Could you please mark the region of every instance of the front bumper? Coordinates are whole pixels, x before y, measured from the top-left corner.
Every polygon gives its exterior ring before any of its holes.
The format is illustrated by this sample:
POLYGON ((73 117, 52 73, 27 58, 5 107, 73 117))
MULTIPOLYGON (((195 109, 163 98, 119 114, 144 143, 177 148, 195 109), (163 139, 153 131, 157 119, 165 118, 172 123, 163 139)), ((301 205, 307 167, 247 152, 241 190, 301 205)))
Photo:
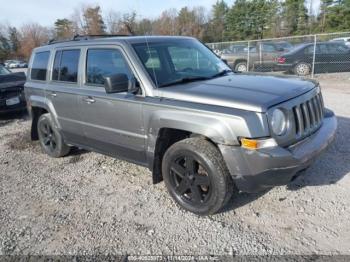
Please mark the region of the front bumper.
POLYGON ((290 182, 296 173, 308 167, 320 153, 324 151, 334 138, 337 126, 337 121, 333 112, 329 111, 324 117, 322 126, 312 135, 297 143, 287 148, 277 147, 255 150, 251 150, 236 146, 232 146, 218 145, 221 151, 228 168, 239 190, 245 192, 258 192, 271 187, 280 185, 284 185, 290 182))
POLYGON ((294 66, 293 64, 289 64, 287 63, 283 64, 277 63, 274 68, 276 72, 277 71, 288 71, 292 70, 294 66))
POLYGON ((17 97, 19 97, 19 103, 14 105, 6 105, 6 99, 0 99, 0 114, 10 113, 13 112, 22 111, 26 110, 26 102, 23 94, 21 94, 17 97))

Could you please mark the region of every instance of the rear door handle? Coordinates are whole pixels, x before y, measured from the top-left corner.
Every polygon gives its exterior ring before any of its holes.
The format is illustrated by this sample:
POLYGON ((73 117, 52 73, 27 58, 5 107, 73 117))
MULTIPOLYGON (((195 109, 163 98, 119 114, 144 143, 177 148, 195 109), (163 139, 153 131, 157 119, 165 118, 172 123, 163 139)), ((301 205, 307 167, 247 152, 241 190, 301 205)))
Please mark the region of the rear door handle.
POLYGON ((86 103, 91 104, 96 102, 96 100, 91 97, 87 97, 83 99, 86 103))
POLYGON ((51 94, 51 97, 56 97, 58 95, 54 92, 51 92, 50 96, 51 94))

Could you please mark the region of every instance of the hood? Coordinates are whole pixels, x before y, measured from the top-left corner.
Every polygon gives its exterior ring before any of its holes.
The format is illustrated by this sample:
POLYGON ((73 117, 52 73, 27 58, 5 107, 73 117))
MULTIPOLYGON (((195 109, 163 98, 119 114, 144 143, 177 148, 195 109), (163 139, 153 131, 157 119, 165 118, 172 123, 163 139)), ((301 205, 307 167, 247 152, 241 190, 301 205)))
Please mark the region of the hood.
POLYGON ((0 89, 12 87, 23 86, 26 80, 26 78, 25 74, 21 73, 11 73, 13 74, 1 75, 0 76, 0 89))
POLYGON ((301 95, 313 89, 317 84, 317 82, 294 77, 283 77, 255 74, 248 74, 237 73, 214 79, 190 83, 159 88, 159 95, 165 98, 192 102, 233 108, 258 112, 266 112, 268 108, 275 105, 301 95))

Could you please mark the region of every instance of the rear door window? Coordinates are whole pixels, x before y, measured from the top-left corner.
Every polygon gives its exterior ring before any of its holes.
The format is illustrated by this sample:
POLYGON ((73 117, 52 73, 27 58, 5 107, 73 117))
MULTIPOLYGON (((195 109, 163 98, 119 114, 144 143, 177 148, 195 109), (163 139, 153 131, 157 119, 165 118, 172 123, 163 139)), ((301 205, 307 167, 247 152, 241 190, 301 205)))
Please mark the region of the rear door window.
POLYGON ((44 51, 46 52, 39 52, 34 55, 34 57, 31 70, 31 79, 34 80, 46 81, 46 76, 48 63, 50 55, 50 52, 48 51, 44 51))
POLYGON ((104 77, 109 76, 116 74, 126 74, 130 78, 132 75, 131 71, 128 66, 126 61, 120 51, 116 49, 89 49, 87 54, 86 69, 86 83, 94 85, 104 85, 104 77))
POLYGON ((77 83, 78 75, 79 60, 80 56, 80 50, 76 49, 78 50, 65 50, 57 51, 55 57, 52 75, 52 80, 57 81, 61 81, 68 82, 77 83))
POLYGON ((328 47, 330 54, 347 54, 349 50, 345 45, 339 44, 330 44, 328 47))

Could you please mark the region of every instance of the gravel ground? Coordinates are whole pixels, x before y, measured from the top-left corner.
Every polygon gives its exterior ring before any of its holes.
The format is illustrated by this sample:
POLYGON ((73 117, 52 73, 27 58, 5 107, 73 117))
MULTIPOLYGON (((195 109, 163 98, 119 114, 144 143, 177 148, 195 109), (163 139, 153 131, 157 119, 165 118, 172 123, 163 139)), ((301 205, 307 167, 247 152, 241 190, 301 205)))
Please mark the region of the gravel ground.
POLYGON ((339 126, 335 143, 300 177, 288 186, 278 187, 260 194, 236 194, 224 213, 208 217, 199 217, 178 208, 170 198, 163 183, 152 185, 150 172, 145 168, 98 154, 77 150, 68 156, 60 159, 52 159, 42 153, 38 143, 29 141, 30 120, 24 115, 14 115, 0 118, 0 254, 38 254, 42 255, 65 254, 165 254, 170 255, 225 254, 229 255, 296 254, 350 254, 350 175, 350 147, 346 142, 350 142, 350 85, 348 79, 344 79, 346 88, 340 88, 331 81, 325 82, 323 90, 326 105, 334 110, 338 116, 339 126))

